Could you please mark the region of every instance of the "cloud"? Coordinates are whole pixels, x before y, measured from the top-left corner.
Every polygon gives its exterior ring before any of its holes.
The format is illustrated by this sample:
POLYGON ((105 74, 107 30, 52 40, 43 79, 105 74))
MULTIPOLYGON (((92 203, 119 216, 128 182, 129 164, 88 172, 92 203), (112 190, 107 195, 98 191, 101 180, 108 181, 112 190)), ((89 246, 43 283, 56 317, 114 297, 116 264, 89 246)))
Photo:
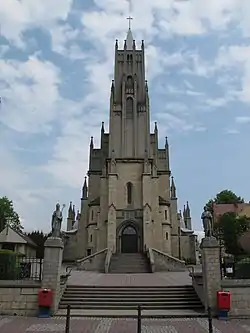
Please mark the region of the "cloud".
POLYGON ((25 47, 24 34, 27 30, 38 27, 47 30, 55 22, 59 20, 66 20, 71 9, 73 0, 56 0, 51 2, 50 0, 44 0, 41 2, 36 2, 28 0, 23 1, 15 0, 10 0, 7 2, 1 1, 0 6, 1 35, 18 47, 25 47))
POLYGON ((235 118, 235 122, 239 124, 245 124, 250 122, 250 117, 246 116, 239 116, 235 118))
MULTIPOLYGON (((95 138, 95 144, 99 146, 100 125, 103 120, 108 131, 110 83, 113 75, 114 63, 114 42, 117 37, 120 41, 121 48, 127 27, 126 16, 128 12, 128 1, 107 0, 91 1, 91 7, 79 0, 26 1, 10 0, 0 2, 1 40, 4 44, 0 46, 0 86, 2 99, 0 136, 5 140, 7 146, 0 151, 0 159, 5 161, 1 166, 1 173, 7 176, 0 180, 0 191, 15 199, 18 209, 28 228, 33 228, 49 222, 51 212, 57 199, 66 204, 71 198, 79 201, 80 186, 88 167, 89 138, 92 134, 95 138), (30 32, 37 45, 32 48, 27 36, 30 32), (75 10, 82 5, 88 7, 82 11, 75 10), (50 43, 44 41, 49 37, 50 43)), ((250 10, 249 0, 212 0, 204 3, 199 0, 180 2, 172 0, 144 0, 142 9, 141 0, 134 0, 132 14, 134 18, 132 27, 139 47, 141 39, 145 39, 147 77, 149 81, 152 108, 150 117, 159 121, 159 131, 161 135, 168 131, 177 136, 186 133, 205 132, 209 126, 200 115, 202 107, 222 108, 237 100, 249 104, 249 83, 250 78, 249 45, 237 45, 237 41, 226 42, 233 24, 240 29, 240 36, 247 36, 250 32, 249 20, 250 10), (214 55, 208 55, 210 39, 216 35, 220 36, 212 43, 214 55), (217 96, 214 88, 216 79, 222 90, 217 96), (217 50, 216 44, 222 47, 217 50)))
POLYGON ((49 125, 57 115, 57 105, 59 98, 58 86, 60 82, 60 69, 50 62, 40 60, 35 56, 31 56, 27 61, 21 62, 14 60, 0 60, 0 88, 2 96, 1 122, 16 131, 34 133, 48 131, 51 129, 49 125), (22 112, 19 111, 21 107, 22 112))

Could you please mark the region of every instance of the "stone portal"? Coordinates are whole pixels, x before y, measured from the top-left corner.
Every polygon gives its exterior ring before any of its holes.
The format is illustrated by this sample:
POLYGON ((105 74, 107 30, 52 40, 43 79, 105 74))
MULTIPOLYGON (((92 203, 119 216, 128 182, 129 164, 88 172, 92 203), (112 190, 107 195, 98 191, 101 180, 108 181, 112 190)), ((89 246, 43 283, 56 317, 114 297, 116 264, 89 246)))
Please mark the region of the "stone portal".
POLYGON ((121 252, 124 253, 134 253, 138 252, 138 235, 136 230, 133 226, 129 225, 130 226, 127 226, 123 229, 121 237, 121 252))

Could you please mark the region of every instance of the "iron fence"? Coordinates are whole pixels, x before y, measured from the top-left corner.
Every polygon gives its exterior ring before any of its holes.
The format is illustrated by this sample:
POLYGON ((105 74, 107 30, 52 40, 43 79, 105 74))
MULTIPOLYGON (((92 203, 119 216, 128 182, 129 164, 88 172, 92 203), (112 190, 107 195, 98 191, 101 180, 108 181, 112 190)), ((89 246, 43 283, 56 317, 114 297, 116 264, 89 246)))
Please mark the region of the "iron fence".
POLYGON ((30 258, 19 256, 13 256, 8 258, 8 260, 2 260, 0 263, 0 280, 28 280, 41 281, 42 279, 43 261, 42 259, 34 258, 30 258))
MULTIPOLYGON (((139 305, 137 307, 137 313, 136 317, 137 323, 137 327, 134 333, 142 333, 142 312, 143 308, 139 305)), ((67 306, 66 318, 65 323, 65 328, 64 332, 66 333, 70 333, 71 331, 71 307, 69 303, 67 306)), ((206 317, 208 321, 208 333, 212 333, 214 332, 213 328, 213 319, 212 312, 210 307, 209 306, 206 313, 206 317)), ((130 318, 129 316, 125 317, 124 315, 122 318, 130 318)))
POLYGON ((250 279, 250 257, 248 256, 233 256, 229 257, 223 256, 225 257, 221 257, 221 268, 222 276, 223 278, 236 279, 250 279))

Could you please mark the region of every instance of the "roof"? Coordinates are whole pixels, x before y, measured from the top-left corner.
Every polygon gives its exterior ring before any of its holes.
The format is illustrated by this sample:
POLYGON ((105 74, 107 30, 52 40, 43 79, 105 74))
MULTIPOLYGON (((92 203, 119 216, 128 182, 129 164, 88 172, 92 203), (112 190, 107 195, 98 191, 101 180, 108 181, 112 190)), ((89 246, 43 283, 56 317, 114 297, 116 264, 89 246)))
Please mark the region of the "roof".
POLYGON ((94 200, 90 201, 89 206, 99 206, 100 204, 100 197, 95 198, 94 200))
POLYGON ((170 205, 169 201, 166 200, 160 196, 159 197, 159 205, 165 205, 170 206, 170 205))
POLYGON ((250 203, 240 203, 238 204, 215 204, 213 205, 214 221, 217 222, 220 216, 221 216, 226 213, 233 212, 238 215, 245 215, 250 217, 250 203))
POLYGON ((37 247, 37 245, 26 235, 21 232, 16 231, 10 227, 8 226, 4 228, 0 234, 0 243, 10 243, 23 244, 27 244, 32 247, 37 247))

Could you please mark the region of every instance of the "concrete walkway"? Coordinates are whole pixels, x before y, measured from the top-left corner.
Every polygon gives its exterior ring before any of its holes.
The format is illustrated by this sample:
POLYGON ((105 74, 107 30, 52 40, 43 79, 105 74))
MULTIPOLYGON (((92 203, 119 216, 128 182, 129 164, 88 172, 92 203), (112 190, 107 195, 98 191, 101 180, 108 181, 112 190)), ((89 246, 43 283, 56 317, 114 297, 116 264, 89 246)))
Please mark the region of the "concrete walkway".
POLYGON ((154 273, 132 274, 108 274, 93 272, 72 270, 71 275, 68 280, 68 285, 95 286, 172 286, 191 285, 192 283, 191 279, 189 276, 189 271, 181 272, 160 272, 154 273))
MULTIPOLYGON (((49 333, 53 332, 58 333, 65 333, 65 318, 41 319, 36 318, 14 317, 0 317, 0 333, 33 333, 38 332, 49 333)), ((70 333, 133 333, 137 332, 137 319, 131 319, 91 318, 72 318, 70 324, 70 333)), ((177 319, 158 319, 156 320, 142 319, 142 333, 208 333, 208 320, 204 318, 191 319, 179 318, 177 319)), ((250 320, 239 320, 223 321, 213 320, 213 333, 246 333, 250 332, 250 320)))

